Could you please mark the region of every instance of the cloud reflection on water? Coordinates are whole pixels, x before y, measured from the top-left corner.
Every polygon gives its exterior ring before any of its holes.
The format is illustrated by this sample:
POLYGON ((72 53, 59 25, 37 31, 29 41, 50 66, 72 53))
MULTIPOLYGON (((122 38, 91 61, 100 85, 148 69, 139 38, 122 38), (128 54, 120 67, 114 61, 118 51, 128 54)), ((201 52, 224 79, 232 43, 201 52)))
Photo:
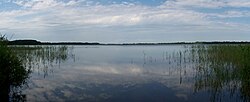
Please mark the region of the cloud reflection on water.
MULTIPOLYGON (((207 92, 207 89, 201 88, 203 84, 196 86, 193 84, 199 82, 199 78, 206 78, 206 70, 210 68, 209 63, 205 62, 211 60, 206 57, 207 53, 202 48, 197 50, 195 46, 191 47, 191 46, 168 46, 130 46, 126 47, 118 46, 99 46, 95 49, 83 47, 78 47, 74 49, 75 54, 77 58, 76 62, 67 60, 63 63, 61 63, 60 68, 49 68, 55 72, 45 78, 40 76, 35 72, 32 75, 29 89, 25 90, 28 100, 33 101, 100 101, 104 102, 121 101, 132 101, 136 102, 141 101, 192 101, 211 101, 211 93, 207 92), (194 89, 198 89, 198 91, 194 91, 194 89), (201 56, 205 55, 205 57, 201 56)), ((224 85, 222 89, 225 101, 234 101, 230 99, 234 99, 236 100, 239 98, 231 97, 230 94, 224 89, 224 85)), ((210 74, 216 74, 215 72, 210 74)), ((205 79, 204 82, 208 82, 205 79)))
MULTIPOLYGON (((180 98, 181 99, 187 100, 189 92, 192 87, 192 82, 185 81, 180 84, 180 76, 178 72, 172 71, 174 73, 170 74, 169 69, 164 67, 155 69, 152 67, 144 68, 146 67, 142 65, 132 64, 111 64, 105 63, 107 64, 101 64, 89 66, 80 65, 80 66, 77 65, 69 68, 63 67, 56 73, 54 73, 53 77, 47 80, 39 79, 39 78, 33 83, 35 88, 29 90, 28 92, 39 94, 50 95, 50 99, 47 99, 43 96, 39 98, 31 95, 29 98, 31 100, 37 100, 37 99, 46 101, 51 100, 58 100, 59 96, 62 100, 65 99, 70 99, 75 100, 70 96, 78 94, 83 94, 83 100, 93 99, 98 97, 102 100, 113 97, 114 98, 115 93, 110 93, 107 91, 114 90, 110 87, 116 88, 114 87, 120 87, 117 89, 113 89, 118 91, 127 90, 137 90, 132 87, 142 87, 146 92, 145 85, 156 83, 168 89, 163 91, 169 92, 166 90, 173 90, 168 93, 180 98), (96 88, 94 87, 98 87, 102 90, 107 90, 99 94, 105 94, 106 98, 100 98, 99 95, 91 95, 92 91, 94 91, 90 89, 96 88), (57 94, 56 90, 61 90, 61 95, 57 94), (105 86, 109 86, 109 89, 105 89, 105 86)), ((190 78, 186 76, 186 79, 190 78)), ((76 98, 77 101, 80 98, 76 98)))

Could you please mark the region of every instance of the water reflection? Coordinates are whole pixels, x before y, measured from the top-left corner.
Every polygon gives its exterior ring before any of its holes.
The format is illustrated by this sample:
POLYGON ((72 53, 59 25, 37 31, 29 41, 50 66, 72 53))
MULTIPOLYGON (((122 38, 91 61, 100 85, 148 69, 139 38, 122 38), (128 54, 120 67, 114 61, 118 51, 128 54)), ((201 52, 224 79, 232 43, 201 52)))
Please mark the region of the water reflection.
POLYGON ((73 47, 63 46, 11 46, 12 49, 22 61, 24 66, 30 69, 32 69, 33 72, 37 72, 39 74, 43 75, 44 78, 50 74, 53 74, 54 70, 52 69, 56 66, 60 68, 61 63, 62 63, 68 60, 69 59, 74 59, 74 54, 70 51, 72 51, 73 47))
POLYGON ((189 99, 192 95, 186 93, 191 90, 185 90, 190 88, 190 82, 186 81, 191 77, 192 70, 188 67, 192 65, 186 56, 188 52, 180 46, 170 46, 170 48, 174 48, 174 50, 169 49, 162 46, 150 47, 140 47, 104 46, 100 46, 97 48, 88 48, 79 46, 74 49, 78 60, 73 63, 67 62, 62 64, 61 69, 56 71, 53 77, 46 80, 41 79, 38 77, 33 78, 30 90, 26 90, 27 93, 36 93, 34 94, 29 94, 28 100, 33 101, 41 100, 44 101, 90 101, 100 101, 104 102, 106 101, 111 102, 116 100, 123 101, 130 99, 129 101, 159 101, 161 100, 166 101, 168 100, 177 101, 196 100, 194 99, 189 99), (183 89, 185 91, 178 91, 183 89), (186 66, 183 62, 187 63, 186 66))
POLYGON ((196 68, 197 71, 195 79, 196 80, 195 85, 195 92, 197 92, 201 90, 206 90, 210 92, 211 94, 210 99, 211 97, 211 101, 224 101, 225 99, 224 95, 228 94, 232 97, 237 97, 242 99, 242 101, 250 101, 250 67, 250 46, 248 45, 209 45, 211 46, 197 45, 199 46, 194 46, 196 50, 195 49, 194 55, 197 60, 196 63, 197 63, 196 68))
POLYGON ((64 46, 17 46, 13 47, 18 55, 23 61, 25 67, 32 69, 33 74, 32 75, 29 89, 25 90, 25 93, 28 94, 27 99, 30 101, 99 101, 103 102, 126 101, 134 102, 143 101, 192 101, 249 101, 250 91, 249 93, 250 76, 248 75, 250 71, 249 57, 250 53, 249 51, 250 45, 179 45, 170 46, 98 46, 96 47, 74 46, 74 49, 70 47, 64 46), (53 74, 53 77, 44 78, 51 74, 53 74), (69 59, 73 59, 73 61, 69 61, 69 59), (42 77, 41 77, 39 73, 42 73, 42 77), (37 76, 33 73, 38 73, 37 76), (54 67, 61 67, 57 69, 54 67))
POLYGON ((44 79, 49 73, 53 73, 53 66, 58 65, 63 62, 67 60, 70 57, 75 57, 72 53, 71 56, 69 51, 70 51, 69 47, 63 46, 7 46, 4 42, 0 41, 0 69, 1 67, 0 74, 0 89, 1 87, 0 96, 1 101, 9 102, 9 101, 13 102, 26 101, 27 97, 25 96, 27 95, 22 93, 23 89, 27 89, 28 88, 28 84, 31 72, 33 73, 37 71, 39 74, 42 69, 44 79))

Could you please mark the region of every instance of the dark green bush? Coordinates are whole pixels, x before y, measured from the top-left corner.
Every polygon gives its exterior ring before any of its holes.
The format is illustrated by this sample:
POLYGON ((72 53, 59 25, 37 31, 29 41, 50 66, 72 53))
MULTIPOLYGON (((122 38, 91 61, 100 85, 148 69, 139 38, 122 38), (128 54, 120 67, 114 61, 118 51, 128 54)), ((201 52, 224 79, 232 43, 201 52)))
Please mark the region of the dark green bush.
POLYGON ((29 76, 30 71, 25 68, 22 64, 21 60, 18 59, 18 58, 12 51, 8 46, 6 43, 7 40, 2 36, 0 38, 0 89, 1 87, 0 94, 0 99, 6 101, 10 101, 9 99, 13 100, 10 91, 11 93, 16 95, 18 93, 15 93, 16 89, 21 88, 26 82, 26 80, 29 76))

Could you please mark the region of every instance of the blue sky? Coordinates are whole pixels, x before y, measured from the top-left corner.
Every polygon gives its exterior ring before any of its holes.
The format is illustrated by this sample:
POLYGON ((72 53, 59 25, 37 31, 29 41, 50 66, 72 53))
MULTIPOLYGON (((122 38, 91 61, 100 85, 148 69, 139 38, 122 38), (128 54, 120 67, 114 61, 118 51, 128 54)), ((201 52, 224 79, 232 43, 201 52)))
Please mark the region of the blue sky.
POLYGON ((0 0, 0 32, 7 35, 11 40, 20 39, 36 39, 42 41, 82 41, 110 43, 137 42, 165 42, 188 41, 250 41, 250 0, 0 0))

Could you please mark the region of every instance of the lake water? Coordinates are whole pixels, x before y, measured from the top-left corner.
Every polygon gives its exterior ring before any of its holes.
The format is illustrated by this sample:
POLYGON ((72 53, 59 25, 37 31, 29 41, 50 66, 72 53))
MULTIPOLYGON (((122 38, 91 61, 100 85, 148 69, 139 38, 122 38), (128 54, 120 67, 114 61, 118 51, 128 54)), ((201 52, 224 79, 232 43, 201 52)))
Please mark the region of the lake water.
MULTIPOLYGON (((232 78, 232 76, 227 76, 223 73, 230 74, 233 69, 233 63, 223 62, 223 66, 222 70, 213 69, 214 61, 209 60, 211 57, 202 57, 202 53, 197 50, 197 46, 189 45, 166 45, 162 46, 69 46, 61 48, 59 46, 43 48, 49 50, 40 51, 36 49, 30 50, 28 51, 20 50, 22 56, 26 61, 26 67, 32 69, 27 86, 23 88, 22 92, 26 97, 26 101, 67 101, 102 102, 199 102, 222 101, 227 102, 244 101, 248 101, 249 97, 248 88, 244 88, 242 85, 243 81, 239 78, 232 78), (227 69, 227 72, 223 72, 224 68, 230 67, 232 69, 227 69), (243 94, 242 90, 246 90, 243 94)), ((203 50, 207 48, 204 46, 203 50)))

